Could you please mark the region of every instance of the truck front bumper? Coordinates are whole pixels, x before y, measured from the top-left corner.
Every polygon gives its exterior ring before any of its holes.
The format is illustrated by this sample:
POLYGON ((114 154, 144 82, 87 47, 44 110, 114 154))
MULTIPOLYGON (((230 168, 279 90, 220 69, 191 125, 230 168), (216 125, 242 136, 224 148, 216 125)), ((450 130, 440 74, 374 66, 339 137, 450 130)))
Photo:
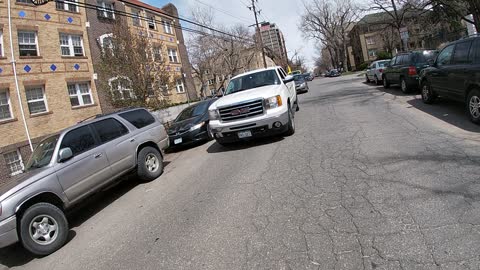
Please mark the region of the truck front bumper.
POLYGON ((12 216, 12 217, 6 219, 0 222, 0 248, 2 248, 10 245, 14 243, 18 242, 18 236, 16 228, 17 223, 16 216, 12 216))

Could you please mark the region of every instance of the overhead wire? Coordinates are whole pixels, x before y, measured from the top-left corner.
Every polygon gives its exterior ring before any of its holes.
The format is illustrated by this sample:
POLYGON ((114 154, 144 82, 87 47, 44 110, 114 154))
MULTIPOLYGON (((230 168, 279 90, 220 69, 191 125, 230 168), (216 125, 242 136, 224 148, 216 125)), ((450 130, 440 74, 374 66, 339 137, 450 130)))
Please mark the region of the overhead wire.
POLYGON ((211 8, 227 15, 238 20, 245 22, 250 24, 251 23, 250 19, 249 19, 245 17, 241 17, 234 15, 229 12, 219 8, 213 6, 209 4, 205 3, 200 0, 194 0, 197 2, 203 5, 207 6, 211 8))

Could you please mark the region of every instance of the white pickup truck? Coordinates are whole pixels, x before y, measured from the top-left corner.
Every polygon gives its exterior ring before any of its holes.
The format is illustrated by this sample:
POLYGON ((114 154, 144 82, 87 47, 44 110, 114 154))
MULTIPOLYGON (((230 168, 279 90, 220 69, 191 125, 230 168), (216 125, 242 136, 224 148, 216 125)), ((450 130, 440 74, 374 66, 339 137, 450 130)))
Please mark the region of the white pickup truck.
POLYGON ((267 136, 284 134, 288 136, 294 134, 295 130, 294 115, 299 109, 294 80, 293 76, 288 76, 282 67, 269 67, 271 68, 261 69, 241 74, 231 79, 225 91, 225 95, 212 104, 209 108, 209 128, 214 138, 219 144, 224 145, 238 141, 267 136))

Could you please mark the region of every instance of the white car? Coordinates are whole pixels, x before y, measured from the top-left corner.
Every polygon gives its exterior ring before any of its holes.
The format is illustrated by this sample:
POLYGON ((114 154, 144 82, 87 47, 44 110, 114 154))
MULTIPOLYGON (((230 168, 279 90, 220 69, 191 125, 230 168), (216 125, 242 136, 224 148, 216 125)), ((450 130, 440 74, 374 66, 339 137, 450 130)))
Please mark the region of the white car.
POLYGON ((225 91, 225 95, 209 106, 209 128, 211 133, 217 142, 222 145, 238 141, 267 136, 284 134, 287 135, 293 135, 295 131, 295 124, 294 120, 295 112, 299 110, 294 80, 293 76, 288 76, 282 67, 269 67, 271 68, 261 69, 241 74, 231 79, 225 91))
POLYGON ((376 83, 377 85, 381 84, 382 80, 382 75, 385 68, 386 64, 390 62, 390 58, 386 60, 382 60, 374 61, 368 68, 366 74, 366 82, 369 83, 372 81, 376 83))

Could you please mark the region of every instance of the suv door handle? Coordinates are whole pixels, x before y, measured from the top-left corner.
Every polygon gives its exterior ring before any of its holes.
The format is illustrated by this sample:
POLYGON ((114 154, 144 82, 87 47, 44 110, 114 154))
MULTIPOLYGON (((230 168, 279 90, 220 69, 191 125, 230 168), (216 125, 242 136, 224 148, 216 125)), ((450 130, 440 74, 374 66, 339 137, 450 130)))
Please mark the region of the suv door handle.
POLYGON ((134 142, 136 140, 134 138, 130 140, 130 142, 134 142))
POLYGON ((99 154, 95 154, 94 157, 96 159, 97 159, 103 156, 102 153, 97 153, 99 154))

